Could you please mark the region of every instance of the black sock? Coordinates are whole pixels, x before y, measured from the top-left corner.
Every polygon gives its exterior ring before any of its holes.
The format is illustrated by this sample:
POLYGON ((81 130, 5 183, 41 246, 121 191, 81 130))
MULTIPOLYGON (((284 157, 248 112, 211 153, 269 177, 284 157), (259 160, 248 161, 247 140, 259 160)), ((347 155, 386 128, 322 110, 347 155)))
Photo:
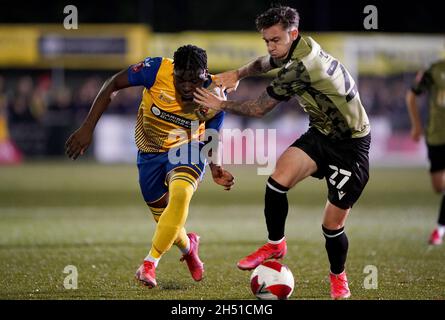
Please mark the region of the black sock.
POLYGON ((440 209, 438 221, 438 224, 443 225, 445 225, 445 195, 443 195, 442 198, 440 209))
POLYGON ((286 217, 287 219, 288 208, 287 191, 290 189, 282 186, 273 179, 269 177, 266 188, 265 199, 265 207, 264 211, 268 233, 269 240, 276 241, 280 240, 284 237, 285 227, 286 217))
POLYGON ((326 240, 325 246, 330 264, 330 268, 331 272, 335 274, 341 274, 344 270, 347 256, 348 248, 348 239, 344 231, 344 227, 337 230, 330 230, 322 226, 323 233, 326 240))

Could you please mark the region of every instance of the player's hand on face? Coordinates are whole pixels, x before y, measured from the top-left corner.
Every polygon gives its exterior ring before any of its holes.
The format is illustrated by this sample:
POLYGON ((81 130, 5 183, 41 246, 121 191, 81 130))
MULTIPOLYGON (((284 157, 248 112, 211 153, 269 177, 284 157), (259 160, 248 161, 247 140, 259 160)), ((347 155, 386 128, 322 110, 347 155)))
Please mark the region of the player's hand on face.
POLYGON ((222 109, 222 102, 224 101, 222 97, 219 97, 207 90, 203 88, 197 88, 195 92, 194 93, 194 101, 200 105, 204 107, 205 107, 218 111, 222 109))
POLYGON ((215 165, 211 167, 212 175, 214 182, 224 187, 225 190, 229 191, 232 187, 234 184, 234 178, 232 174, 224 169, 220 166, 215 165))
POLYGON ((234 70, 215 75, 215 81, 216 85, 222 88, 226 88, 224 89, 229 93, 236 90, 239 84, 239 82, 238 71, 234 70))
POLYGON ((65 153, 73 160, 77 159, 78 155, 83 155, 86 150, 89 146, 91 144, 93 131, 89 127, 82 126, 74 132, 68 139, 65 144, 65 153))

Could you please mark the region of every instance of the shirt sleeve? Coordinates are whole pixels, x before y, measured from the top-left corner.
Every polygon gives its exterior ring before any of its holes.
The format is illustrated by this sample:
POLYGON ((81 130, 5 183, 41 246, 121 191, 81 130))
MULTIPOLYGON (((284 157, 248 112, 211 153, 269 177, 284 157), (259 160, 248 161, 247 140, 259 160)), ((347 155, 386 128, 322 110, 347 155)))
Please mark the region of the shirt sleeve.
POLYGON ((415 80, 411 88, 411 90, 415 95, 419 95, 429 90, 433 82, 433 80, 431 74, 431 69, 426 70, 428 71, 423 72, 419 72, 416 76, 415 80))
POLYGON ((208 129, 214 129, 218 131, 220 131, 221 128, 224 120, 225 115, 225 111, 221 111, 212 118, 211 119, 206 121, 205 124, 205 128, 208 129))
POLYGON ((300 72, 297 71, 298 65, 297 63, 293 63, 289 68, 284 67, 280 69, 276 77, 270 84, 266 89, 269 96, 274 99, 280 101, 287 101, 291 99, 295 94, 297 88, 305 85, 297 76, 300 72))
POLYGON ((162 61, 162 57, 156 57, 154 58, 148 57, 143 61, 131 66, 128 69, 128 78, 130 85, 135 86, 143 86, 149 89, 152 87, 156 79, 156 77, 162 61))

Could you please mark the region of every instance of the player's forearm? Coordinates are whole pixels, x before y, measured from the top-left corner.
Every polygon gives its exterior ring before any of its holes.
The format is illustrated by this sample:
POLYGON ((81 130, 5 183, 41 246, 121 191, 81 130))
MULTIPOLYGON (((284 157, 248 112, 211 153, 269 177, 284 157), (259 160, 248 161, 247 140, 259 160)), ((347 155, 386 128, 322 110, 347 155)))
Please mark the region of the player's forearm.
POLYGON ((406 102, 411 124, 414 127, 421 127, 421 120, 420 116, 417 102, 415 94, 411 91, 409 91, 406 95, 406 102))
POLYGON ((278 104, 278 101, 270 98, 267 92, 263 92, 263 94, 258 98, 254 100, 238 101, 224 101, 221 105, 223 110, 239 115, 254 117, 262 117, 271 110, 278 104))
POLYGON ((263 56, 258 58, 246 65, 242 67, 237 70, 238 74, 238 79, 240 80, 247 77, 259 75, 267 72, 273 69, 273 68, 270 64, 270 57, 268 56, 263 56))

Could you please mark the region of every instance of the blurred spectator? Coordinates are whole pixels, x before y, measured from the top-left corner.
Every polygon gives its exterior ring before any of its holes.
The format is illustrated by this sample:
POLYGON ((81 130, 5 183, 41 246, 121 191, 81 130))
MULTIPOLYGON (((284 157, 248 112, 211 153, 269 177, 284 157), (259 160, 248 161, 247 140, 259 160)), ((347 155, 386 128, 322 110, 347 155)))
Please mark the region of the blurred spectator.
POLYGON ((76 120, 76 124, 80 123, 84 119, 90 108, 93 101, 100 89, 104 81, 100 77, 96 76, 93 76, 86 79, 79 89, 74 95, 75 99, 74 100, 74 104, 76 120))
POLYGON ((54 92, 46 113, 44 118, 44 122, 46 130, 46 154, 51 156, 62 155, 64 154, 64 144, 71 131, 73 125, 72 121, 73 117, 73 113, 72 94, 70 89, 66 87, 61 87, 54 92))

